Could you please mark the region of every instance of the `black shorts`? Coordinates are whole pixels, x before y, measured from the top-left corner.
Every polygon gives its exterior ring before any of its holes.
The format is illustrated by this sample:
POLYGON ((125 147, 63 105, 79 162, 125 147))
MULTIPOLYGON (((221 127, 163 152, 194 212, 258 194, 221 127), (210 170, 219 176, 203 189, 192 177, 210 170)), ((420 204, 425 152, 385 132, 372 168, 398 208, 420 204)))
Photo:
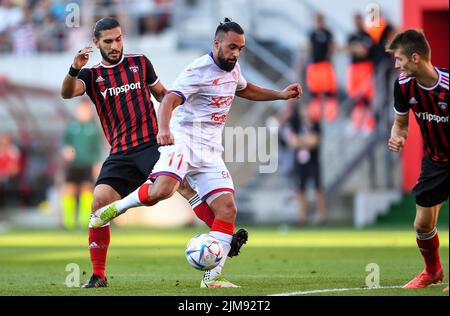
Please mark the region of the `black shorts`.
POLYGON ((92 174, 92 167, 90 166, 79 166, 69 165, 66 170, 66 182, 70 183, 74 183, 78 185, 79 185, 85 182, 89 182, 93 181, 92 174))
POLYGON ((319 163, 313 162, 309 162, 311 163, 303 164, 295 163, 294 168, 294 174, 296 187, 300 192, 304 192, 306 190, 306 186, 308 181, 312 181, 316 190, 322 189, 321 177, 319 163))
POLYGON ((110 186, 119 193, 122 198, 135 190, 146 181, 158 159, 160 155, 157 144, 148 143, 131 149, 125 152, 114 154, 110 154, 102 166, 96 185, 105 184, 110 186))
POLYGON ((445 202, 449 197, 449 166, 438 164, 432 161, 427 157, 423 157, 422 162, 421 173, 417 183, 413 189, 412 193, 416 196, 416 204, 423 207, 431 207, 445 202))

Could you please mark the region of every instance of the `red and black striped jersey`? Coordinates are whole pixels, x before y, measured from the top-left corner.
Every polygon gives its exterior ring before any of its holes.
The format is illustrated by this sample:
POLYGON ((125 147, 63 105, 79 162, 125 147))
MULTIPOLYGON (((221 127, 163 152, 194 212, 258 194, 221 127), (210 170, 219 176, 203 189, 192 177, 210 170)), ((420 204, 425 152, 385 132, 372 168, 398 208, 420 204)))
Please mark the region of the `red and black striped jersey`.
POLYGON ((85 91, 95 105, 106 137, 111 147, 111 153, 119 153, 145 143, 156 143, 157 127, 156 115, 151 98, 149 87, 157 84, 159 80, 149 59, 143 55, 137 54, 124 54, 120 62, 114 65, 106 66, 101 63, 91 68, 83 68, 77 77, 85 84, 85 91))
POLYGON ((426 87, 417 82, 414 77, 407 77, 401 73, 395 84, 394 91, 395 101, 394 110, 399 115, 408 115, 410 109, 412 110, 420 127, 424 145, 424 149, 425 155, 433 161, 442 164, 448 164, 449 152, 449 143, 448 139, 449 125, 448 98, 449 100, 449 77, 448 70, 435 67, 439 77, 438 82, 432 87, 426 87))

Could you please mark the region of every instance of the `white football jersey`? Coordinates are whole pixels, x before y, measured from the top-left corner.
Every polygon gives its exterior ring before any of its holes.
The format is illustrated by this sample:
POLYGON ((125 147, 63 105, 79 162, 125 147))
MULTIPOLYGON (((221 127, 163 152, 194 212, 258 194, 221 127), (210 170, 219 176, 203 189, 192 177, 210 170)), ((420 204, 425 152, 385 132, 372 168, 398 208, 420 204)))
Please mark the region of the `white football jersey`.
POLYGON ((172 133, 174 134, 175 142, 192 142, 196 145, 209 146, 216 151, 223 152, 222 141, 222 132, 232 103, 235 96, 236 91, 244 90, 247 86, 247 82, 242 75, 239 63, 236 63, 235 68, 230 72, 225 71, 218 67, 214 61, 211 53, 199 58, 189 65, 179 76, 170 91, 178 95, 183 98, 183 103, 177 109, 172 119, 170 128, 172 133))

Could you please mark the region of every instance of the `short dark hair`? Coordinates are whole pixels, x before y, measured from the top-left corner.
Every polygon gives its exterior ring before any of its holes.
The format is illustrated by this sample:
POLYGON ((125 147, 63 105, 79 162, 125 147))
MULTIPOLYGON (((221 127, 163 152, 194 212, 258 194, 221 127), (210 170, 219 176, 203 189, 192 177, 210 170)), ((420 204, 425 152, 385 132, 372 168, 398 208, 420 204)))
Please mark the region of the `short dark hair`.
POLYGON ((401 49, 403 54, 405 54, 408 58, 412 56, 413 53, 416 53, 428 59, 430 58, 430 46, 424 34, 421 30, 409 29, 405 31, 397 34, 391 42, 387 45, 386 50, 388 52, 392 52, 397 49, 401 49))
POLYGON ((107 30, 113 29, 120 26, 119 22, 114 18, 110 17, 105 17, 97 21, 94 27, 94 36, 98 39, 100 38, 101 34, 102 31, 107 30))
POLYGON ((231 21, 231 19, 227 18, 225 18, 223 23, 222 21, 217 28, 215 34, 215 36, 218 36, 220 34, 225 34, 231 31, 232 31, 238 34, 242 35, 244 34, 244 30, 242 28, 238 23, 231 21))

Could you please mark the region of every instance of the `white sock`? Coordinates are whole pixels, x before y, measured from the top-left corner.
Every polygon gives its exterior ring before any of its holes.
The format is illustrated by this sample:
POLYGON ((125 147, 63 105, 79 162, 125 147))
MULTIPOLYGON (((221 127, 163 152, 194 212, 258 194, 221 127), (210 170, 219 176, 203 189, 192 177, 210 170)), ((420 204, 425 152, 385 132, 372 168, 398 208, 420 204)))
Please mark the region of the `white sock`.
MULTIPOLYGON (((100 227, 102 228, 108 226, 110 226, 110 222, 109 222, 104 225, 100 227)), ((88 228, 92 228, 92 227, 90 222, 88 228)), ((92 214, 91 213, 90 217, 94 216, 92 214)))
POLYGON ((222 258, 219 264, 213 269, 207 272, 204 277, 206 279, 212 279, 221 274, 221 273, 229 252, 231 248, 231 242, 233 237, 234 236, 223 233, 216 231, 211 231, 209 234, 214 237, 220 241, 223 249, 223 253, 222 258))
POLYGON ((122 199, 115 202, 117 208, 120 214, 121 213, 125 213, 128 209, 139 206, 143 206, 144 204, 140 201, 138 191, 139 193, 139 188, 138 188, 127 196, 122 199))

